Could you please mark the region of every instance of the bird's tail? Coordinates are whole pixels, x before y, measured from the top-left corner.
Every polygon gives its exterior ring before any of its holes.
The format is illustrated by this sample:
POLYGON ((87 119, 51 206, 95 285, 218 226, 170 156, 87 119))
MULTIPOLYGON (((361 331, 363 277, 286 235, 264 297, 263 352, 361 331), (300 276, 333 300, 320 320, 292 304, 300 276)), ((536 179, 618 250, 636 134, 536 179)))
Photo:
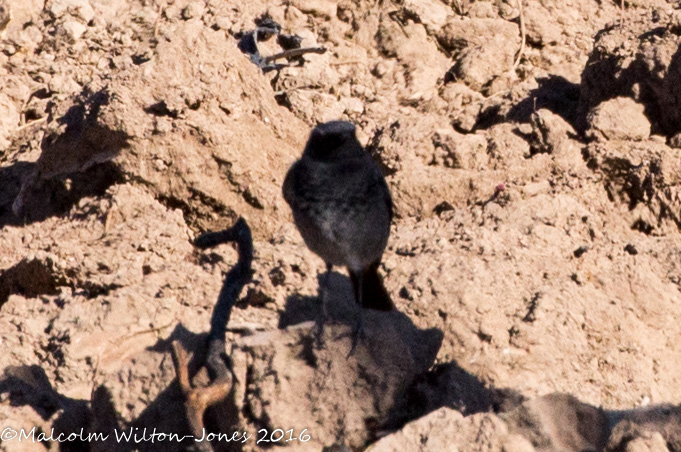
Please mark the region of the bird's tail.
MULTIPOLYGON (((381 277, 378 273, 379 262, 375 262, 366 269, 362 274, 362 307, 372 309, 383 311, 389 311, 396 308, 390 297, 384 285, 381 277)), ((359 280, 359 273, 349 271, 356 300, 358 300, 359 280)))

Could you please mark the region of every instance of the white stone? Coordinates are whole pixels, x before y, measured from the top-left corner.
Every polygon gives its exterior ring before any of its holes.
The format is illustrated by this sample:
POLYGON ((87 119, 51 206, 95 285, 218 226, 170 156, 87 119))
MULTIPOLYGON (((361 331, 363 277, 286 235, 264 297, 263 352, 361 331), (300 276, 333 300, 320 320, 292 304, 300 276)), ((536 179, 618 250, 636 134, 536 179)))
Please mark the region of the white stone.
POLYGON ((73 40, 73 41, 77 41, 84 33, 87 29, 87 27, 79 22, 74 20, 69 20, 71 21, 67 21, 63 24, 63 28, 69 38, 73 40))

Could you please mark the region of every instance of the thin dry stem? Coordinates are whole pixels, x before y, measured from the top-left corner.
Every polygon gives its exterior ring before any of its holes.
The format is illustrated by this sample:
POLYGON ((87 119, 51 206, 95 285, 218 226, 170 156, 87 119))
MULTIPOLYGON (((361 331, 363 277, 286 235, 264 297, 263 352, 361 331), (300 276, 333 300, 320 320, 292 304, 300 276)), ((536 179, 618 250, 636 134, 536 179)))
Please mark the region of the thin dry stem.
POLYGON ((34 125, 39 124, 46 121, 48 117, 44 116, 40 118, 30 122, 24 124, 16 129, 17 132, 27 128, 34 125))
POLYGON ((519 11, 519 17, 521 33, 521 47, 519 51, 515 61, 512 67, 512 71, 515 71, 519 64, 525 49, 526 41, 526 35, 524 15, 523 8, 523 0, 517 0, 519 11))
POLYGON ((313 53, 322 54, 326 52, 326 48, 322 47, 315 47, 311 48, 305 48, 293 49, 287 50, 264 58, 266 64, 280 59, 297 57, 309 53, 313 53))

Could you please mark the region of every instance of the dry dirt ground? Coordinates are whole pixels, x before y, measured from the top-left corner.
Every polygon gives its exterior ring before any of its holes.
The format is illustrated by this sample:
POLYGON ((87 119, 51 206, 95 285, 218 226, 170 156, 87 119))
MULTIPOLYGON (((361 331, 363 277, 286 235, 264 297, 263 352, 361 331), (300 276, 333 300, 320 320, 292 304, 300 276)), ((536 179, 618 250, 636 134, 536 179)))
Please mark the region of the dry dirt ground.
MULTIPOLYGON (((201 232, 228 227, 241 215, 253 230, 253 275, 233 309, 226 338, 236 381, 226 400, 206 415, 209 431, 252 435, 244 441, 215 441, 215 449, 250 451, 279 446, 312 451, 681 451, 681 5, 672 0, 525 0, 521 15, 517 0, 253 0, 0 0, 0 431, 108 433, 108 441, 23 441, 3 435, 0 450, 185 450, 193 441, 162 438, 118 441, 112 433, 189 433, 170 351, 173 339, 200 356, 224 276, 237 261, 238 250, 227 244, 201 252, 191 244, 201 232), (305 248, 279 190, 287 169, 300 153, 310 130, 317 122, 341 118, 356 123, 359 137, 381 165, 393 193, 396 215, 381 271, 398 311, 367 313, 367 339, 350 358, 348 331, 356 315, 349 280, 341 268, 331 278, 326 347, 318 350, 310 339, 323 263, 305 248), (236 44, 265 13, 306 46, 328 49, 263 73, 236 44)), ((274 38, 258 43, 263 56, 281 51, 274 38)))

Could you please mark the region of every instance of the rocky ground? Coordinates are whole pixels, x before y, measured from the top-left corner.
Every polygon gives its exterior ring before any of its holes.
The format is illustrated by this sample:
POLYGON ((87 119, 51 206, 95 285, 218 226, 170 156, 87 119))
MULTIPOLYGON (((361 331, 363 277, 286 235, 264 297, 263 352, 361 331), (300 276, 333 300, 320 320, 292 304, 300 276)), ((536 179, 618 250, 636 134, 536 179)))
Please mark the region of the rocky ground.
MULTIPOLYGON (((681 451, 681 150, 681 5, 671 0, 530 0, 520 9, 517 0, 285 0, 0 0, 0 431, 73 432, 188 433, 182 395, 176 380, 170 345, 176 339, 198 359, 204 349, 212 311, 226 273, 237 263, 238 249, 228 245, 200 251, 191 243, 202 232, 227 228, 241 215, 251 227, 255 253, 252 278, 233 308, 226 338, 236 380, 225 401, 207 413, 208 430, 253 435, 244 441, 215 441, 215 449, 251 451, 282 445, 296 450, 327 451, 681 451), (381 165, 393 193, 396 215, 381 271, 398 311, 367 313, 367 339, 350 358, 348 331, 356 315, 349 281, 342 268, 331 276, 326 348, 315 348, 311 339, 323 262, 305 248, 280 192, 283 179, 315 123, 340 118, 357 124, 358 136, 381 165), (237 45, 265 14, 282 26, 282 33, 300 36, 302 46, 326 48, 264 72, 237 45)), ((90 441, 24 442, 3 433, 0 450, 185 450, 192 440, 90 441)), ((263 57, 282 51, 273 37, 257 44, 263 57)), ((199 371, 196 384, 209 377, 199 371)))

